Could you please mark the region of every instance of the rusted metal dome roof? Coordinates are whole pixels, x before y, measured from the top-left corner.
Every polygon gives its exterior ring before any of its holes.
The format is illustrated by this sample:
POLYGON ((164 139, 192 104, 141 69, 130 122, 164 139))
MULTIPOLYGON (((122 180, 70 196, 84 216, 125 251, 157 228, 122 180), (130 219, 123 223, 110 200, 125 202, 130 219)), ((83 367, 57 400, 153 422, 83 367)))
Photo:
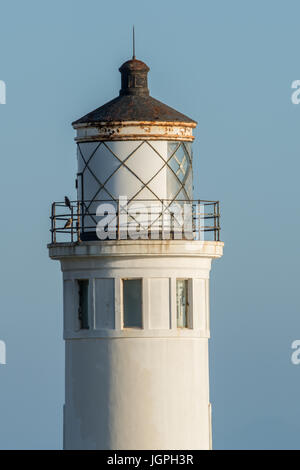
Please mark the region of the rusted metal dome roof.
POLYGON ((195 123, 197 122, 159 101, 151 97, 149 94, 147 78, 149 67, 143 62, 134 58, 125 62, 119 69, 121 73, 121 86, 120 95, 102 106, 87 114, 78 120, 73 122, 73 126, 84 124, 106 122, 133 121, 146 121, 195 123))
POLYGON ((132 60, 129 60, 122 64, 122 65, 119 69, 119 70, 121 73, 126 70, 134 71, 132 70, 138 71, 149 72, 150 68, 143 62, 134 58, 130 59, 132 60))

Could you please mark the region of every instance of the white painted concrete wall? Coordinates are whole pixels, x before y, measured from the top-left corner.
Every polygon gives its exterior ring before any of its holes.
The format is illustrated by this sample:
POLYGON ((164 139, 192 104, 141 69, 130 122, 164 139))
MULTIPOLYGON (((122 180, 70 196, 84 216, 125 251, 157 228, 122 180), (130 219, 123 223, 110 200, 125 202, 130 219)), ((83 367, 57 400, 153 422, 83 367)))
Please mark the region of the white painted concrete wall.
POLYGON ((209 435, 210 431, 208 385, 208 356, 207 339, 159 338, 117 338, 66 340, 66 395, 65 418, 65 449, 209 449, 209 435))
POLYGON ((63 244, 50 247, 50 256, 61 261, 64 279, 64 335, 66 342, 66 392, 64 416, 64 445, 66 449, 209 449, 211 440, 208 361, 209 315, 209 299, 208 288, 211 259, 221 257, 223 244, 219 242, 149 241, 85 242, 78 246, 63 244), (143 279, 143 329, 124 329, 122 319, 122 278, 139 277, 143 279), (190 286, 190 328, 178 330, 176 322, 176 278, 188 278, 190 286), (90 330, 79 330, 76 290, 76 279, 90 279, 89 308, 90 330))

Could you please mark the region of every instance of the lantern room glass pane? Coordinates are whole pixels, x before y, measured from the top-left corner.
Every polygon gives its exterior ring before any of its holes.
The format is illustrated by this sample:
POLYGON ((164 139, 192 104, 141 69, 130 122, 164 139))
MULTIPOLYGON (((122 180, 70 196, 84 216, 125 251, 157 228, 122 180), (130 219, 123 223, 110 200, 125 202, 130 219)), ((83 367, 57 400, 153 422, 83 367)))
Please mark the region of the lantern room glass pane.
POLYGON ((193 176, 191 168, 190 171, 186 179, 184 186, 186 192, 189 198, 189 199, 193 199, 193 176))
POLYGON ((188 279, 176 279, 176 297, 177 319, 177 328, 188 328, 188 279))
POLYGON ((182 187, 179 180, 178 179, 170 169, 168 167, 167 172, 167 193, 168 199, 172 200, 172 199, 176 198, 182 187))
POLYGON ((169 157, 173 152, 170 150, 177 148, 176 152, 172 156, 169 161, 169 165, 172 169, 176 175, 178 179, 182 182, 190 166, 190 157, 188 153, 184 144, 185 143, 181 143, 179 147, 173 147, 173 143, 171 143, 171 148, 168 153, 169 153, 169 157))
POLYGON ((171 156, 176 150, 178 147, 179 149, 180 143, 178 142, 168 142, 168 160, 171 156))
POLYGON ((184 142, 183 144, 189 156, 191 161, 192 161, 192 146, 191 142, 184 142))
POLYGON ((181 191, 180 195, 180 199, 192 199, 192 193, 191 184, 192 176, 191 153, 191 144, 184 142, 179 143, 177 142, 168 142, 168 159, 167 176, 168 198, 174 198, 179 199, 178 194, 182 184, 186 194, 183 198, 181 191), (188 181, 187 188, 186 185, 187 179, 188 181))
POLYGON ((123 281, 123 324, 124 328, 142 328, 143 324, 142 319, 142 279, 127 279, 123 281))

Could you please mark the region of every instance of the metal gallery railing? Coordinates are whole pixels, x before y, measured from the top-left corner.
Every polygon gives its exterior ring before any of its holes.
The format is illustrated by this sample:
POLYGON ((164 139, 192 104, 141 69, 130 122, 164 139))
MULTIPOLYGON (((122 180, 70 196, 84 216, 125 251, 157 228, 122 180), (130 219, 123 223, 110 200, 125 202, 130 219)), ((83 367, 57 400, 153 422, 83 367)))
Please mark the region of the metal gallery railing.
POLYGON ((195 200, 191 201, 183 200, 133 200, 129 202, 122 200, 112 200, 72 201, 68 200, 64 202, 53 202, 51 209, 51 244, 66 242, 80 242, 88 240, 123 239, 178 239, 207 240, 220 241, 220 208, 219 201, 195 200))

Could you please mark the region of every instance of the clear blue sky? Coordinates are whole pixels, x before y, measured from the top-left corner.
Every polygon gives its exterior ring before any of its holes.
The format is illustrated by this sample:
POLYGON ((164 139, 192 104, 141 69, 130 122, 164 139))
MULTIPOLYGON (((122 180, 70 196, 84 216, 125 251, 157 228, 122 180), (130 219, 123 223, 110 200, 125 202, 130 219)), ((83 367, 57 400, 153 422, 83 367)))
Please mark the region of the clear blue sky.
POLYGON ((300 4, 296 1, 204 1, 194 0, 134 1, 54 0, 50 2, 33 0, 1 3, 0 54, 0 78, 7 84, 7 105, 0 105, 1 205, 1 292, 0 337, 7 345, 7 366, 0 366, 0 449, 22 448, 27 449, 60 448, 62 444, 62 413, 64 386, 64 350, 62 338, 62 287, 59 263, 49 260, 47 251, 50 203, 68 194, 75 196, 74 183, 76 159, 71 122, 117 95, 120 87, 119 66, 131 56, 131 24, 136 26, 136 55, 150 66, 150 89, 153 96, 198 121, 194 147, 196 197, 221 201, 222 221, 222 239, 225 243, 224 257, 213 265, 211 284, 211 399, 213 406, 214 447, 219 449, 260 448, 299 448, 300 422, 300 366, 291 365, 291 342, 300 337, 299 292, 299 233, 300 107, 291 103, 291 82, 300 78, 299 27, 300 4))

